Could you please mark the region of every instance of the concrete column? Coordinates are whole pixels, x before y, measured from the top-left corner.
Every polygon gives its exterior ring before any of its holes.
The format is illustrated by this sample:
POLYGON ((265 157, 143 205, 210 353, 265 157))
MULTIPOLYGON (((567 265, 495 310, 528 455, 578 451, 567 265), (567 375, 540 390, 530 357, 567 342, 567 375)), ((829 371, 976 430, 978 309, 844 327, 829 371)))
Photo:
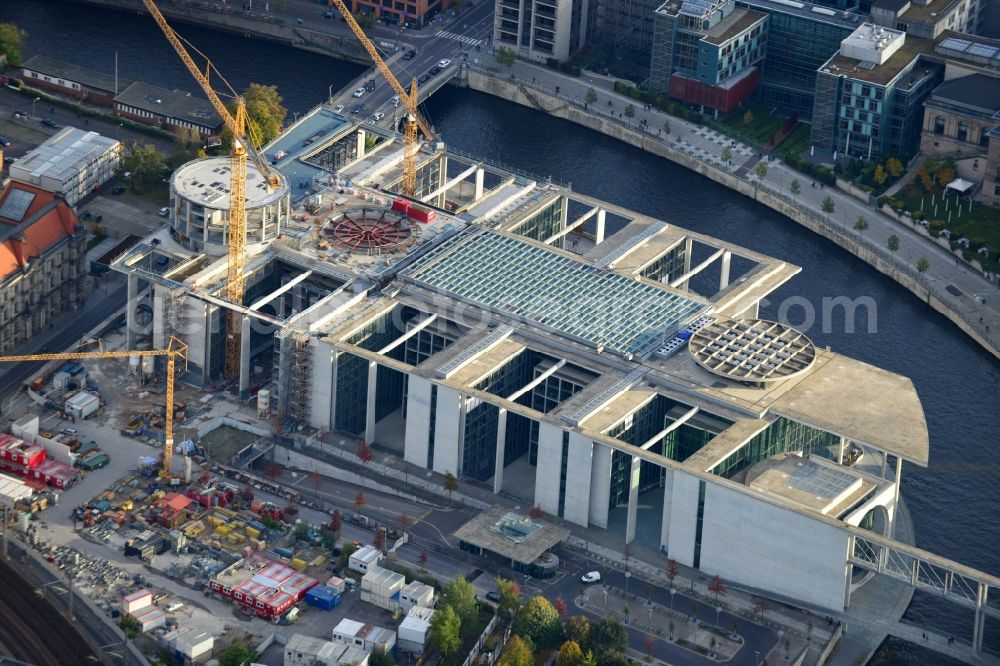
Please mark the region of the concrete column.
POLYGON ((586 528, 589 524, 590 500, 590 483, 592 472, 594 443, 589 439, 575 432, 571 432, 569 441, 563 517, 570 522, 586 528))
POLYGON ((594 442, 590 491, 589 522, 598 527, 607 528, 610 497, 610 490, 612 455, 612 449, 606 445, 594 442))
POLYGON ((498 415, 495 461, 495 471, 493 487, 494 494, 502 491, 505 461, 505 444, 508 409, 500 407, 498 415))
POLYGON ((641 467, 641 458, 633 455, 631 463, 629 479, 629 489, 625 543, 628 544, 635 540, 639 482, 641 467))
POLYGON ((606 211, 602 208, 598 210, 596 215, 595 232, 595 245, 599 245, 604 241, 605 231, 606 211))
POLYGON ((838 464, 843 465, 845 447, 846 443, 846 438, 840 437, 839 443, 838 456, 838 464))
POLYGON ((446 386, 439 385, 437 391, 435 441, 433 460, 433 471, 443 474, 449 472, 457 476, 460 472, 462 450, 464 446, 464 429, 465 403, 464 396, 459 392, 446 386))
POLYGON ((727 251, 722 254, 720 269, 720 283, 719 290, 721 291, 728 287, 730 280, 730 273, 732 252, 727 251))
POLYGON ((135 349, 138 325, 136 321, 136 308, 138 304, 138 277, 134 274, 130 273, 127 277, 127 296, 126 349, 130 351, 135 349))
POLYGON ((541 421, 539 427, 534 503, 544 511, 552 515, 558 515, 560 486, 560 477, 562 458, 562 430, 556 426, 541 421))
POLYGON ((239 392, 241 396, 245 394, 249 387, 251 371, 250 362, 251 344, 250 321, 250 317, 242 317, 240 324, 241 326, 240 351, 239 392))
POLYGON ((408 380, 407 395, 407 417, 405 421, 404 461, 421 468, 426 468, 428 460, 431 381, 417 375, 410 375, 408 380))
MULTIPOLYGON (((439 175, 439 182, 429 185, 433 188, 429 191, 432 191, 448 182, 448 158, 446 155, 442 155, 441 160, 441 169, 439 175)), ((444 208, 446 200, 447 190, 443 190, 437 197, 438 200, 436 205, 441 208, 444 208)))
POLYGON ((484 176, 485 172, 483 168, 478 168, 475 173, 475 192, 474 199, 476 200, 480 199, 483 195, 484 185, 484 176))
POLYGON ((889 533, 890 538, 895 538, 895 529, 899 512, 902 458, 897 456, 895 470, 895 481, 893 507, 893 511, 891 517, 891 521, 889 533))
MULTIPOLYGON (((561 204, 561 216, 562 222, 560 231, 564 231, 569 224, 568 213, 568 197, 562 197, 561 204)), ((566 241, 568 234, 564 234, 559 241, 559 248, 565 249, 566 245, 566 241)))
MULTIPOLYGON (((333 430, 333 412, 336 400, 336 365, 339 352, 326 342, 316 341, 311 347, 310 356, 312 365, 309 413, 309 422, 312 427, 321 430, 333 430)), ((283 364, 287 366, 291 365, 282 359, 283 364)), ((284 355, 291 351, 283 351, 284 355)), ((287 403, 283 408, 287 410, 287 403)))
POLYGON ((376 414, 377 378, 378 365, 375 361, 370 361, 368 371, 366 413, 364 441, 370 444, 374 441, 375 432, 376 414))
POLYGON ((663 507, 661 521, 661 531, 660 540, 661 550, 667 549, 669 542, 669 533, 672 505, 673 479, 674 470, 666 468, 663 507))
POLYGON ((358 158, 362 158, 365 154, 366 132, 362 129, 358 129, 357 134, 357 148, 358 158))
MULTIPOLYGON (((691 271, 691 265, 693 246, 693 240, 689 237, 685 239, 684 254, 685 252, 684 261, 684 273, 691 271)), ((686 283, 683 288, 686 289, 686 283)))

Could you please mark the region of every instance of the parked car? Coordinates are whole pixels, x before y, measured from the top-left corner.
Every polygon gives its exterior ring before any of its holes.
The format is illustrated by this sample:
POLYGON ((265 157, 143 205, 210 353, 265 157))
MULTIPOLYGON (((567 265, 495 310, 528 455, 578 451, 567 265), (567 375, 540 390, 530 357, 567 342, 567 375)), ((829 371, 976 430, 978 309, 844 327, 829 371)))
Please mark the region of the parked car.
POLYGON ((72 428, 66 428, 61 431, 62 434, 67 435, 74 436, 78 434, 78 429, 72 428))
POLYGON ((400 104, 400 99, 398 95, 396 95, 391 98, 391 102, 394 108, 398 108, 400 104))
POLYGON ((376 123, 382 119, 385 115, 383 112, 376 112, 372 114, 371 119, 373 123, 376 123))
POLYGON ((14 118, 21 119, 30 119, 30 114, 24 111, 20 110, 15 110, 13 113, 14 118))
POLYGON ((405 53, 402 57, 403 60, 411 60, 416 57, 418 51, 414 50, 410 50, 405 53))
POLYGON ((442 71, 440 67, 434 66, 436 67, 432 67, 429 71, 429 74, 431 77, 436 76, 442 71))
POLYGON ((365 106, 364 103, 356 103, 352 108, 351 113, 354 114, 358 114, 363 110, 365 106))
POLYGON ((46 118, 41 121, 41 124, 45 126, 54 129, 58 129, 62 127, 52 119, 46 118))
POLYGON ((449 59, 442 59, 437 63, 437 67, 443 69, 445 68, 451 64, 451 60, 449 59))
POLYGON ((3 136, 0 136, 0 145, 7 146, 11 145, 11 143, 9 139, 3 136))
POLYGON ((428 74, 423 74, 425 75, 421 75, 418 79, 418 84, 423 84, 430 80, 431 76, 428 74))
POLYGON ((353 97, 358 98, 362 97, 365 93, 366 92, 364 87, 359 87, 354 91, 353 96, 353 97))
POLYGON ((492 603, 499 604, 500 600, 500 595, 495 591, 491 591, 486 594, 486 599, 492 603))
POLYGON ((333 19, 334 17, 334 13, 331 9, 331 11, 328 11, 323 14, 323 18, 328 19, 333 19))
POLYGON ((376 83, 374 79, 370 79, 366 84, 366 90, 369 92, 373 92, 376 88, 376 83))
POLYGON ((601 576, 600 572, 596 571, 592 571, 585 574, 580 578, 583 583, 595 583, 601 581, 601 576))
POLYGON ((123 186, 116 186, 112 191, 112 195, 117 196, 123 194, 126 190, 127 189, 123 186))
POLYGON ((158 212, 158 215, 162 217, 168 217, 170 213, 170 211, 169 207, 161 207, 158 212))
POLYGON ((336 113, 340 113, 344 110, 344 106, 343 104, 339 104, 335 106, 334 105, 333 111, 336 113))

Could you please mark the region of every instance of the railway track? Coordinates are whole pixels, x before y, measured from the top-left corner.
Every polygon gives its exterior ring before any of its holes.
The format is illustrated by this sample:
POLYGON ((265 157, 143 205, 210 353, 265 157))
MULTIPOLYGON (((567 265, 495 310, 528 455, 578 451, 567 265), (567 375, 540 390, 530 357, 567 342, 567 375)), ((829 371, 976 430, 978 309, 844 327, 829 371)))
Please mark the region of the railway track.
POLYGON ((38 666, 97 663, 89 646, 73 625, 47 600, 36 595, 33 586, 14 571, 12 563, 0 560, 0 643, 6 647, 12 657, 38 666))

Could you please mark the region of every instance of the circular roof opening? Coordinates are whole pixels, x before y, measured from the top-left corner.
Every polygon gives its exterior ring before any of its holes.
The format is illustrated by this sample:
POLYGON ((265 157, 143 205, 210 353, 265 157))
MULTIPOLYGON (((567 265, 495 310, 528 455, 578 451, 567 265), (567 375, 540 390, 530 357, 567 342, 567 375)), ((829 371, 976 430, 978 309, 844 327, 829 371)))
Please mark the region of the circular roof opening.
POLYGON ((371 255, 396 252, 412 244, 418 233, 416 225, 404 214, 398 213, 385 208, 361 208, 348 210, 336 218, 329 220, 321 230, 321 237, 336 244, 345 251, 351 253, 365 253, 371 255))
POLYGON ((816 353, 814 345, 804 334, 784 324, 759 319, 732 320, 728 319, 714 322, 703 327, 693 334, 689 342, 689 351, 697 363, 710 372, 736 381, 751 382, 771 382, 789 378, 807 371, 815 360, 816 353))

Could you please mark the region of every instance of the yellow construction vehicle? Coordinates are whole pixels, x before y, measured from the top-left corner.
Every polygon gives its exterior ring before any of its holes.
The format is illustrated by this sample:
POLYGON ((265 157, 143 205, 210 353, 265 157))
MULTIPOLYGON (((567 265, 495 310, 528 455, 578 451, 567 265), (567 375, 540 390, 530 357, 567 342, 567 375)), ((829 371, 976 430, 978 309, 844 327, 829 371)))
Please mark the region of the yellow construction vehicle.
POLYGON ((417 129, 423 132, 427 141, 434 138, 433 132, 418 112, 417 84, 415 78, 411 84, 410 92, 402 86, 382 59, 373 43, 369 40, 343 0, 330 0, 340 12, 379 70, 398 95, 401 102, 408 111, 407 122, 404 128, 403 194, 411 197, 415 195, 416 185, 416 158, 418 150, 417 139, 417 129))
POLYGON ((165 439, 163 462, 160 474, 162 478, 170 478, 173 452, 174 386, 177 359, 187 360, 187 345, 179 339, 171 337, 166 349, 158 350, 112 351, 92 351, 0 356, 0 362, 5 363, 28 361, 75 360, 111 358, 154 357, 166 357, 167 364, 166 371, 165 439))
MULTIPOLYGON (((280 179, 267 162, 257 151, 247 132, 252 129, 247 122, 245 100, 232 89, 206 56, 204 73, 195 63, 181 39, 173 30, 152 0, 142 0, 145 6, 232 134, 230 205, 228 224, 228 263, 226 297, 228 301, 239 306, 243 306, 246 229, 246 173, 248 153, 270 187, 279 187, 280 179), (235 101, 235 114, 231 113, 210 83, 209 76, 213 72, 228 88, 235 101)), ((225 375, 229 380, 238 377, 240 364, 240 342, 242 330, 241 316, 234 311, 230 311, 228 316, 225 349, 225 375)))

